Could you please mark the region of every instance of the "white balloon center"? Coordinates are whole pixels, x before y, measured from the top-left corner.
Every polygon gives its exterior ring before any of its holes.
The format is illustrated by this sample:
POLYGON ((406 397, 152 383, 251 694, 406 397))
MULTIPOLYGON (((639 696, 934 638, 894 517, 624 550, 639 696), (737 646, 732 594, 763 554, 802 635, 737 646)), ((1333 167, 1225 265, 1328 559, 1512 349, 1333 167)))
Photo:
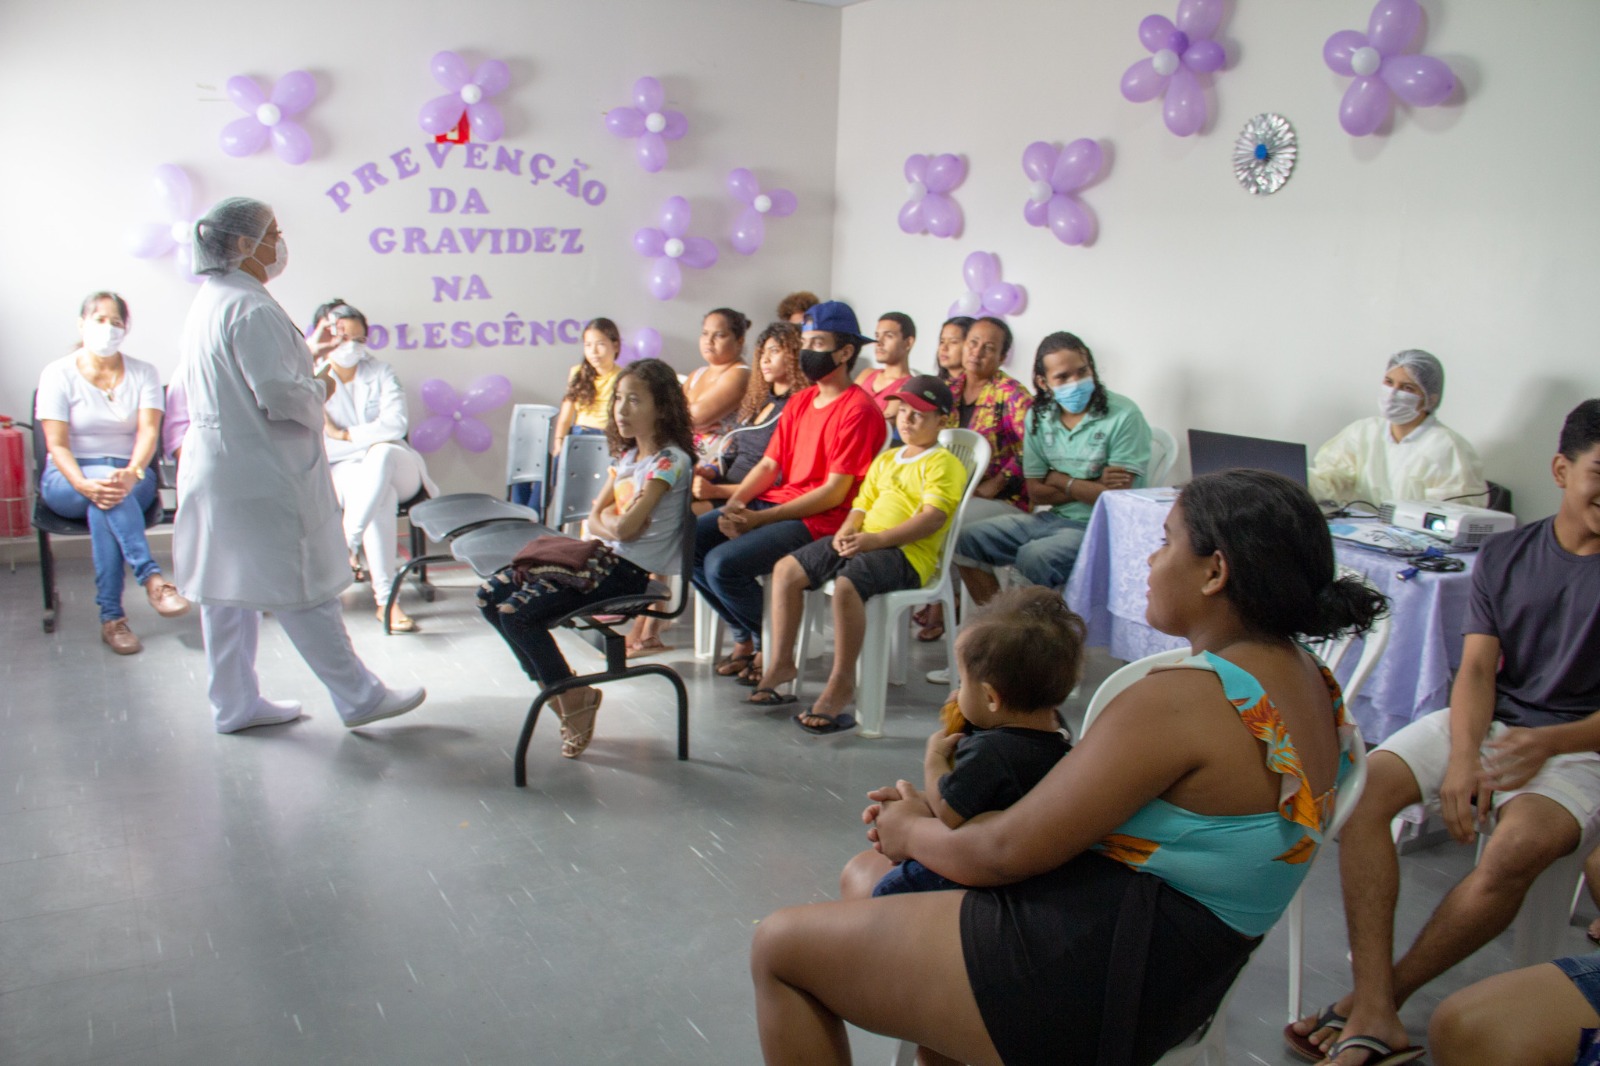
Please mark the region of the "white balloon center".
POLYGON ((283 118, 281 110, 277 105, 270 103, 264 103, 256 109, 255 116, 262 125, 270 128, 277 125, 283 118))
POLYGON ((481 87, 475 84, 469 84, 460 89, 460 97, 466 104, 471 105, 479 103, 483 98, 483 91, 481 87))
POLYGON ((927 190, 924 184, 919 181, 912 181, 908 188, 908 198, 913 202, 922 200, 927 194, 927 190))
POLYGON ((661 112, 652 112, 645 117, 645 127, 649 132, 658 134, 664 131, 666 124, 666 118, 661 112))
POLYGON ((1030 200, 1035 203, 1043 204, 1049 201, 1054 194, 1053 187, 1047 182, 1043 180, 1037 180, 1032 183, 1030 193, 1030 200))
POLYGON ((180 220, 172 223, 170 231, 173 239, 181 244, 190 240, 192 229, 192 224, 185 221, 180 220))
POLYGON ((458 410, 452 413, 452 417, 454 421, 459 422, 463 420, 463 414, 458 410))
POLYGON ((668 257, 674 259, 680 258, 685 253, 685 244, 681 239, 675 238, 669 238, 664 245, 664 254, 668 257))
POLYGON ((1152 64, 1156 72, 1164 77, 1172 75, 1178 69, 1179 59, 1177 53, 1170 49, 1163 48, 1155 53, 1152 58, 1152 64))
POLYGON ((763 214, 768 213, 772 207, 772 201, 769 195, 761 194, 754 198, 752 205, 757 212, 763 214))
POLYGON ((1356 74, 1364 77, 1373 75, 1378 71, 1382 61, 1382 57, 1378 50, 1370 46, 1364 46, 1354 51, 1351 56, 1351 65, 1356 74))

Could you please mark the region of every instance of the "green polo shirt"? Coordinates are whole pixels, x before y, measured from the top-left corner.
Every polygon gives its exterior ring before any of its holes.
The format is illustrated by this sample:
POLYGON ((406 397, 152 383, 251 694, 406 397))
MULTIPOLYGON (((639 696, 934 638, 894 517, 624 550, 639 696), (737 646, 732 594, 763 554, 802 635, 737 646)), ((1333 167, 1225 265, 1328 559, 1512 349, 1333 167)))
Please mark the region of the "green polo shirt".
MULTIPOLYGON (((1053 405, 1038 419, 1028 414, 1022 459, 1024 477, 1042 480, 1052 469, 1076 478, 1097 479, 1107 465, 1119 466, 1134 472, 1134 487, 1144 486, 1151 459, 1151 431, 1140 409, 1130 400, 1107 389, 1108 407, 1105 415, 1087 415, 1070 431, 1060 420, 1061 409, 1053 405)), ((1074 500, 1050 508, 1054 515, 1087 522, 1093 505, 1074 500)))

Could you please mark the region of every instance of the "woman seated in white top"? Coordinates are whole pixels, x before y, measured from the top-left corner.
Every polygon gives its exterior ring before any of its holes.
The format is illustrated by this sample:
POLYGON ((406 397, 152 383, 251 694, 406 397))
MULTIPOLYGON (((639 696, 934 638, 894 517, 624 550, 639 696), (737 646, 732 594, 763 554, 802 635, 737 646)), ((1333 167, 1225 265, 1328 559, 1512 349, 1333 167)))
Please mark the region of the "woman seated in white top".
MULTIPOLYGON (((373 359, 366 347, 368 325, 363 313, 337 298, 316 309, 311 347, 314 355, 330 362, 334 386, 325 406, 324 440, 336 494, 343 511, 343 528, 356 580, 364 580, 363 556, 368 567, 380 622, 397 570, 397 506, 426 487, 430 496, 438 494, 422 458, 406 441, 408 418, 405 394, 392 365, 373 359)), ((414 632, 417 625, 397 604, 389 621, 392 632, 414 632)))
POLYGON ((83 301, 79 324, 81 344, 68 355, 45 366, 39 381, 35 415, 41 425, 49 456, 38 487, 43 504, 61 517, 86 523, 89 528, 103 641, 117 654, 132 655, 143 648, 128 626, 122 603, 125 564, 132 567, 153 608, 165 618, 184 614, 190 606, 154 561, 145 534, 144 516, 157 496, 156 452, 165 402, 159 376, 153 365, 119 353, 129 317, 126 301, 114 292, 95 292, 83 301))
POLYGON ((1317 450, 1308 483, 1313 497, 1345 504, 1358 500, 1378 507, 1387 501, 1418 500, 1459 500, 1469 506, 1486 506, 1488 491, 1481 460, 1469 442, 1435 418, 1444 387, 1444 370, 1438 359, 1428 352, 1413 349, 1399 352, 1388 360, 1378 399, 1379 415, 1354 422, 1317 450))

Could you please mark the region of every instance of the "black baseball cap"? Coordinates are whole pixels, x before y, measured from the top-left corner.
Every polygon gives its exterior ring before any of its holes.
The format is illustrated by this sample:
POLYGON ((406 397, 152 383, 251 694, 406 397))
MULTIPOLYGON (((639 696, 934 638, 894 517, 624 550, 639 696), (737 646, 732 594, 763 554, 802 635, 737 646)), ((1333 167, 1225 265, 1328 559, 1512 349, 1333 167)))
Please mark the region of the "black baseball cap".
POLYGON ((945 383, 934 375, 917 375, 910 378, 900 390, 891 395, 917 410, 948 415, 954 408, 953 394, 945 383))

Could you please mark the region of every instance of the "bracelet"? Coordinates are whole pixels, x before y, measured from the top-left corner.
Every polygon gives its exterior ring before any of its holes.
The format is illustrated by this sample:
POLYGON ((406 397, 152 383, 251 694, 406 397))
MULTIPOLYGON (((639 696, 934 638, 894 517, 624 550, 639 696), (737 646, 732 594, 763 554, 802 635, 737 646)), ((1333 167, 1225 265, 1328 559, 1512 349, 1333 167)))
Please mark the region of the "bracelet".
POLYGON ((136 481, 141 481, 145 475, 145 468, 142 466, 136 466, 132 468, 133 475, 136 481))
POLYGON ((1069 499, 1069 500, 1074 499, 1072 492, 1072 487, 1077 479, 1075 477, 1069 476, 1067 484, 1065 488, 1065 492, 1069 499))

